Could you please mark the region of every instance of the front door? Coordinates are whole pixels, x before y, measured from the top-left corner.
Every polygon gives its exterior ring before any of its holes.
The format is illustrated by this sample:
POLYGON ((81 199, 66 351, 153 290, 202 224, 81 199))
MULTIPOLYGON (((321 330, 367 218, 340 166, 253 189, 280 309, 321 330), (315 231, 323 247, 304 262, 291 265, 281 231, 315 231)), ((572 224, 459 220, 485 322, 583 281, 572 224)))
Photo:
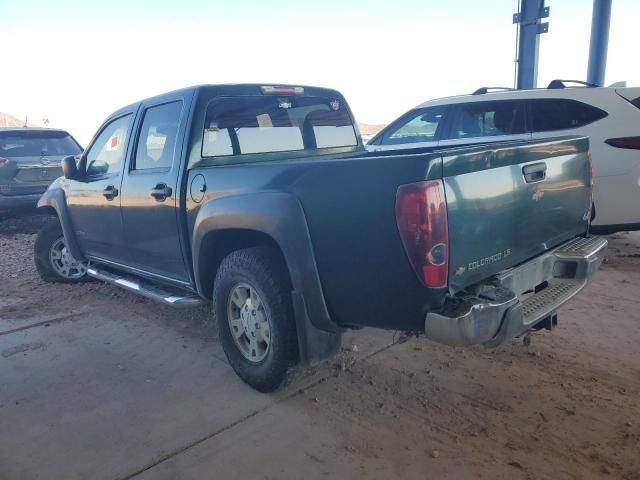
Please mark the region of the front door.
POLYGON ((133 111, 109 120, 102 128, 99 134, 85 153, 83 158, 84 170, 81 179, 71 181, 66 199, 77 240, 82 251, 87 257, 119 263, 127 263, 127 251, 123 246, 122 225, 120 212, 122 175, 135 112, 133 111))
POLYGON ((137 129, 136 143, 123 179, 121 202, 124 232, 130 257, 130 266, 142 271, 170 280, 181 282, 187 282, 189 278, 184 258, 179 225, 179 189, 178 182, 183 141, 185 134, 186 116, 185 99, 178 97, 164 97, 162 104, 143 104, 140 125, 137 129))

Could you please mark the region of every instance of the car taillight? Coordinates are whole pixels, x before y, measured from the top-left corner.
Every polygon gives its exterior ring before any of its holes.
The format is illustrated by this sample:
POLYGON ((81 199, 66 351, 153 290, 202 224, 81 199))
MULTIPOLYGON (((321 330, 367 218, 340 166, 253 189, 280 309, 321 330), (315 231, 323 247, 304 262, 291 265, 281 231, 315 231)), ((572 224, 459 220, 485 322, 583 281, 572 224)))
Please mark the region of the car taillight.
POLYGON ((448 231, 447 210, 443 184, 441 180, 434 180, 399 186, 396 196, 396 218, 397 224, 404 248, 414 270, 423 284, 428 287, 437 288, 447 287, 448 278, 448 231))
POLYGON ((2 167, 8 164, 9 163, 9 159, 2 157, 0 157, 0 167, 2 167))
POLYGON ((618 148, 629 149, 635 149, 640 150, 640 136, 635 136, 631 137, 627 137, 613 138, 605 140, 608 145, 618 148))

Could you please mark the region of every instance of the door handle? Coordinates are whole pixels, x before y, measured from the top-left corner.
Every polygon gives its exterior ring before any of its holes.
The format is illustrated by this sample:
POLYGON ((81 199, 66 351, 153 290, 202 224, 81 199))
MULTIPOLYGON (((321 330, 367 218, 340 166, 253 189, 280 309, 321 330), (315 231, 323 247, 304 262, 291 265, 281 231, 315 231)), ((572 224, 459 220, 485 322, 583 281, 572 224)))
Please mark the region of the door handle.
POLYGON ((158 201, 164 201, 168 197, 172 196, 172 188, 168 186, 164 183, 158 183, 151 191, 151 196, 158 201))
POLYGON ((543 162, 537 163, 525 166, 522 170, 526 182, 529 183, 537 182, 545 179, 546 175, 547 165, 543 162))
POLYGON ((109 185, 102 191, 103 195, 107 200, 111 201, 116 197, 117 197, 119 193, 118 189, 113 186, 114 185, 109 185))

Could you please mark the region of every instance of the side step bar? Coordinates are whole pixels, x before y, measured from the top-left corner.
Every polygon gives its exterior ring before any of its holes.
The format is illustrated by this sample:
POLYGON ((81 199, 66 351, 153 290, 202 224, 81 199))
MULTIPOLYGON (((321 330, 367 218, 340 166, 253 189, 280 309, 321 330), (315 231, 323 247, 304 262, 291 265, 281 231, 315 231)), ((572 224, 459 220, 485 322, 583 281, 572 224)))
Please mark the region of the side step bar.
POLYGON ((142 283, 138 280, 129 278, 104 270, 92 266, 87 269, 87 274, 92 277, 107 283, 113 284, 132 292, 170 306, 175 307, 192 307, 204 304, 204 300, 194 295, 182 294, 176 294, 162 289, 156 286, 142 283))

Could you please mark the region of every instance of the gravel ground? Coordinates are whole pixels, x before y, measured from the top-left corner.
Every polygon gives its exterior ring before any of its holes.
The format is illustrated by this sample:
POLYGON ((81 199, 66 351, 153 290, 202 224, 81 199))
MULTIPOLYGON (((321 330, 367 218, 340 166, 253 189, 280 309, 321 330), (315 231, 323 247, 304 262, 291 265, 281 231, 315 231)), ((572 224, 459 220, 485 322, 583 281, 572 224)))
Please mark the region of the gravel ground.
MULTIPOLYGON (((278 404, 290 423, 284 431, 293 439, 283 452, 282 439, 274 439, 260 458, 264 478, 299 478, 302 470, 311 478, 358 476, 365 478, 437 478, 574 479, 607 478, 640 480, 640 296, 640 234, 621 233, 610 237, 610 255, 593 283, 559 312, 560 326, 554 331, 535 334, 528 348, 519 341, 495 350, 480 348, 452 349, 414 338, 392 342, 392 332, 357 331, 346 336, 342 353, 321 366, 295 371, 278 404), (389 335, 385 346, 372 351, 364 346, 377 335, 389 335), (314 444, 313 452, 298 445, 314 444), (332 440, 320 441, 322 431, 332 440), (311 431, 304 425, 313 418, 311 431)), ((37 276, 32 258, 34 232, 43 218, 30 217, 0 222, 2 296, 0 300, 0 322, 12 328, 75 311, 106 312, 115 319, 136 314, 175 329, 180 338, 196 338, 213 347, 217 342, 206 308, 177 312, 96 281, 73 286, 43 283, 37 276)), ((199 472, 219 471, 236 475, 242 472, 244 457, 232 462, 233 453, 221 458, 207 442, 202 442, 146 472, 147 478, 177 478, 163 472, 185 471, 198 465, 199 472)), ((264 417, 260 416, 234 427, 239 433, 247 423, 264 417)))

